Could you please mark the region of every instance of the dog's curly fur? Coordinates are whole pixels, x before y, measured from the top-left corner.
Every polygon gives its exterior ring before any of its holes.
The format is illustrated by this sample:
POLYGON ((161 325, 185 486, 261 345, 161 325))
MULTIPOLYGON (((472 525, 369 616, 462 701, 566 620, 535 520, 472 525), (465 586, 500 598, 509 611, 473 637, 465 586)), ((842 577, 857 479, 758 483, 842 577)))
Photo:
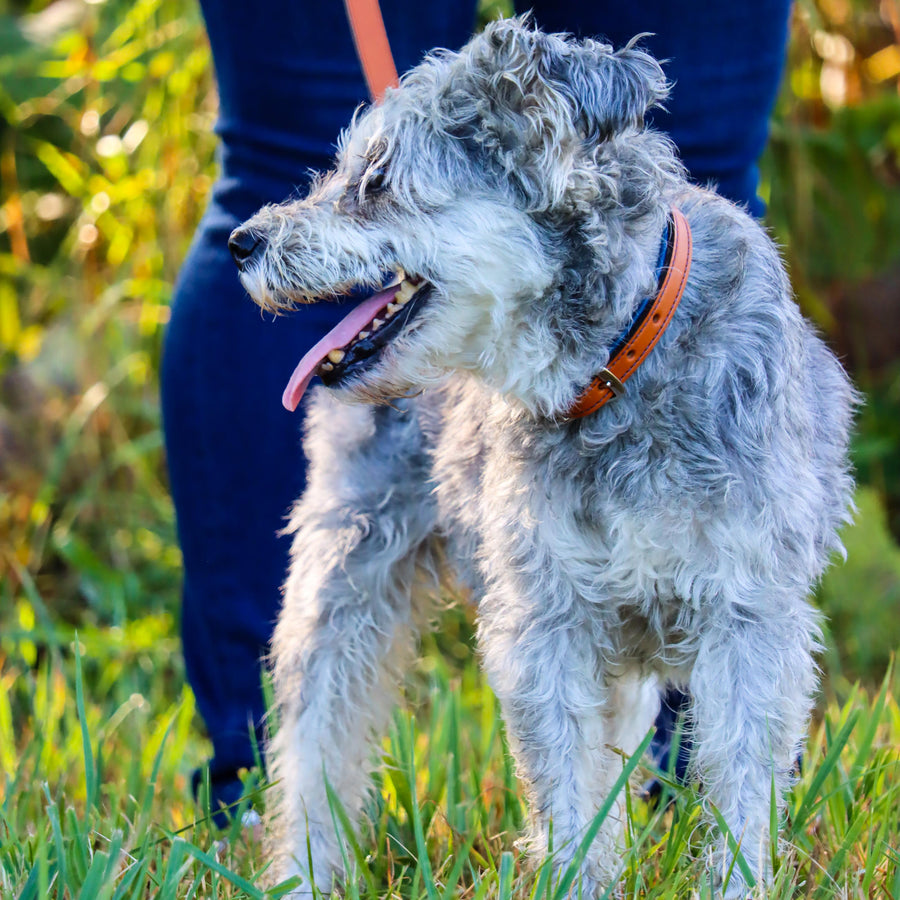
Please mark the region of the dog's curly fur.
MULTIPOLYGON (((363 814, 373 736, 382 730, 419 631, 429 620, 429 590, 446 555, 476 595, 480 652, 498 698, 532 815, 528 843, 537 856, 547 852, 551 823, 555 864, 564 868, 623 765, 615 747, 630 753, 653 722, 659 681, 690 687, 694 770, 757 875, 765 879, 772 782, 783 799, 806 724, 816 680, 817 616, 806 597, 836 548, 852 495, 846 448, 855 397, 840 366, 798 312, 776 249, 756 221, 711 191, 688 185, 668 139, 643 125, 644 113, 668 92, 660 65, 634 44, 616 52, 602 43, 540 33, 522 19, 495 22, 458 53, 433 53, 377 106, 361 111, 343 138, 335 167, 303 200, 263 209, 241 229, 260 243, 241 278, 260 305, 279 310, 359 284, 377 287, 393 265, 427 280, 434 289, 425 307, 367 370, 313 396, 307 418, 308 489, 292 513, 293 559, 273 649, 279 729, 269 752, 277 799, 269 824, 277 877, 298 874, 327 890, 342 864, 322 776, 354 820, 363 814), (673 321, 622 397, 587 418, 567 423, 561 415, 604 363, 642 298, 655 291, 655 263, 666 216, 676 206, 691 223, 694 250, 688 286, 673 321)), ((581 869, 581 889, 591 897, 620 876, 621 801, 601 829, 581 869)), ((736 866, 726 896, 741 896, 748 888, 736 866)), ((729 853, 723 846, 712 866, 727 871, 729 853)))

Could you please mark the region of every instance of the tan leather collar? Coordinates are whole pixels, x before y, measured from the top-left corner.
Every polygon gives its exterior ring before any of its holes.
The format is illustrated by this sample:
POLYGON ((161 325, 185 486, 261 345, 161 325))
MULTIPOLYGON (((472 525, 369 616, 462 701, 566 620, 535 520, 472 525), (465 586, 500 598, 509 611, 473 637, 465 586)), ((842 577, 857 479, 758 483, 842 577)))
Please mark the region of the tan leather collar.
POLYGON ((670 220, 669 251, 662 270, 663 274, 657 295, 646 311, 632 326, 622 346, 575 401, 563 418, 567 421, 590 415, 611 400, 626 392, 625 383, 648 356, 670 322, 684 292, 690 268, 692 248, 692 236, 689 224, 681 212, 673 208, 670 220))

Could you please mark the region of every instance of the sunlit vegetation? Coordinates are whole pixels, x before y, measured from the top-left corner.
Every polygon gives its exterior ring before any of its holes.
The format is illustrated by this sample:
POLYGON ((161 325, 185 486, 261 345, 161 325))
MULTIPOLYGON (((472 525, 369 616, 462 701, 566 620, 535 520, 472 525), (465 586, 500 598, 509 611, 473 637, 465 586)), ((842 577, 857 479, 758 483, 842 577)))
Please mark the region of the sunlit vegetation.
MULTIPOLYGON (((216 96, 199 9, 187 0, 0 1, 0 773, 0 898, 229 898, 265 896, 263 854, 236 809, 233 827, 219 832, 190 795, 189 778, 210 752, 181 668, 177 633, 180 563, 162 453, 157 388, 160 353, 172 285, 214 178, 216 96)), ((900 898, 900 684, 889 663, 900 642, 900 309, 900 14, 890 1, 800 0, 789 63, 763 171, 770 224, 784 249, 799 301, 847 361, 867 398, 853 449, 861 484, 857 522, 845 533, 848 561, 831 569, 818 594, 831 624, 823 660, 824 685, 800 779, 791 799, 772 898, 900 898)), ((348 898, 562 897, 548 866, 529 871, 514 845, 524 813, 492 697, 473 661, 469 613, 451 613, 408 686, 408 711, 396 715, 367 828, 352 852, 348 898)), ((710 896, 702 855, 701 809, 692 788, 672 789, 673 805, 651 808, 635 799, 629 809, 624 896, 664 900, 710 896)), ((247 804, 265 807, 265 789, 255 772, 247 772, 247 804)), ((634 759, 635 781, 650 774, 634 759)))

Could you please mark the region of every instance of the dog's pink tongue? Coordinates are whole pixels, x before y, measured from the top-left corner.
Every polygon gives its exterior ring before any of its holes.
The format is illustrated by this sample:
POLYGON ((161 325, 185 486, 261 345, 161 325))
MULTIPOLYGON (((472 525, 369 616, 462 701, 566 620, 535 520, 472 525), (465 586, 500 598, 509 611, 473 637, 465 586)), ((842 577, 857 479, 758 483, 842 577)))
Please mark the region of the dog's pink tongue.
POLYGON ((359 304, 312 348, 306 353, 295 369, 283 394, 282 403, 287 410, 295 411, 317 368, 332 350, 340 349, 349 342, 384 309, 397 293, 400 285, 395 285, 376 294, 359 304))

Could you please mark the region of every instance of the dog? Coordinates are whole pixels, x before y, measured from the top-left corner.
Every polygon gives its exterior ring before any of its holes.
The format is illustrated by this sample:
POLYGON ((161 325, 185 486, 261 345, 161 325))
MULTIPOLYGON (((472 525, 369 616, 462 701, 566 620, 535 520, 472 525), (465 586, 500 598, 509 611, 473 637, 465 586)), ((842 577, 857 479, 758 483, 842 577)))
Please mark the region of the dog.
MULTIPOLYGON (((750 216, 715 193, 688 183, 670 140, 644 124, 645 113, 665 100, 669 87, 660 65, 634 42, 621 49, 537 30, 525 19, 495 21, 458 52, 435 51, 380 103, 360 111, 340 141, 334 171, 316 180, 307 198, 264 208, 232 234, 230 244, 244 285, 260 307, 279 312, 362 288, 371 294, 299 362, 283 398, 294 409, 315 374, 325 382, 309 399, 305 435, 309 486, 291 513, 292 560, 272 650, 278 729, 268 753, 277 797, 268 821, 275 877, 301 876, 297 896, 341 878, 341 839, 332 823, 325 781, 355 823, 363 816, 374 739, 383 729, 420 631, 430 625, 435 586, 448 563, 477 601, 479 652, 501 711, 530 808, 527 847, 563 872, 623 768, 619 751, 632 753, 655 720, 660 683, 689 688, 693 771, 733 841, 710 823, 711 869, 727 897, 746 896, 752 883, 732 861, 737 841, 754 879, 767 879, 773 782, 781 815, 815 691, 819 623, 807 595, 840 545, 837 531, 850 515, 852 484, 847 455, 855 395, 840 365, 799 312, 774 243, 750 216), (674 214, 687 221, 691 242, 684 290, 656 344, 625 382, 610 372, 612 349, 657 289, 674 214), (613 399, 578 416, 571 414, 598 373, 613 399)), ((579 867, 580 891, 598 896, 620 877, 624 800, 619 796, 579 867)))

